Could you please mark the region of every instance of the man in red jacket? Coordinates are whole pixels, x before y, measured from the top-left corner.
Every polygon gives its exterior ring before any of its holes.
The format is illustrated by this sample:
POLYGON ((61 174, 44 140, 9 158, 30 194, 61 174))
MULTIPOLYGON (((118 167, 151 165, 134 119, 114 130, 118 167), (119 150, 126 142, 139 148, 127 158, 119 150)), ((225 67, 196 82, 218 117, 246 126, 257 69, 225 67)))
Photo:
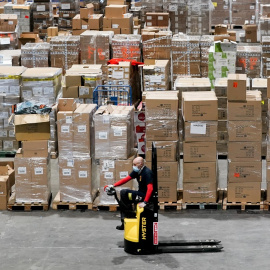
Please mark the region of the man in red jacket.
MULTIPOLYGON (((121 201, 127 206, 131 207, 132 203, 139 202, 139 207, 145 207, 151 198, 153 189, 153 173, 149 168, 144 165, 144 159, 141 157, 136 157, 133 161, 133 171, 126 177, 120 180, 113 185, 106 185, 104 188, 105 191, 109 190, 111 187, 115 187, 120 186, 124 184, 133 179, 137 179, 139 188, 138 191, 127 189, 122 189, 120 193, 121 201)), ((124 230, 124 219, 125 215, 121 210, 121 221, 123 223, 115 228, 119 230, 124 230)))

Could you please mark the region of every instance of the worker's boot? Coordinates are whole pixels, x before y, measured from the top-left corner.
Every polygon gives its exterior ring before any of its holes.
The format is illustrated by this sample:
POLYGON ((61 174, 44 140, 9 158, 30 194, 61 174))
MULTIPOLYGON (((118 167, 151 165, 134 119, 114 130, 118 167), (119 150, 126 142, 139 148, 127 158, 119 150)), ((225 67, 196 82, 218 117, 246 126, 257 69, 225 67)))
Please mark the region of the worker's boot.
POLYGON ((124 230, 124 223, 122 219, 121 218, 121 223, 122 221, 121 225, 116 226, 116 229, 119 230, 124 230))

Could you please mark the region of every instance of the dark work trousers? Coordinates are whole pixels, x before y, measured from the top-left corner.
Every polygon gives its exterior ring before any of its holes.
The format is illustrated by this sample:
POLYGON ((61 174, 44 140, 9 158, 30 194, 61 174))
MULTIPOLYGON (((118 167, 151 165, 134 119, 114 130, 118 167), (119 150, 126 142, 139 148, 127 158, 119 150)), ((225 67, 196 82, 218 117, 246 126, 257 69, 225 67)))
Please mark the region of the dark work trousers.
POLYGON ((143 202, 145 197, 145 193, 138 191, 127 189, 122 189, 120 192, 120 202, 122 202, 126 207, 126 211, 125 211, 121 209, 122 208, 124 207, 120 207, 121 210, 121 221, 124 222, 124 218, 128 216, 126 212, 127 211, 128 212, 133 210, 132 208, 132 204, 134 203, 143 202))

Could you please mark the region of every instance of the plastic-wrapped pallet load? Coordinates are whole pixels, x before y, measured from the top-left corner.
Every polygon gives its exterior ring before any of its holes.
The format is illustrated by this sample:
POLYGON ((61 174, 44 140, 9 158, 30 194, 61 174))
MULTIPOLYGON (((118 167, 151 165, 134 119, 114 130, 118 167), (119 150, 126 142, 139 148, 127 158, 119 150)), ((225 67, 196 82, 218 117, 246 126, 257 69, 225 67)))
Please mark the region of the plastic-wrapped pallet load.
POLYGON ((179 104, 177 91, 150 91, 146 93, 146 109, 145 113, 146 119, 146 158, 147 166, 151 169, 151 164, 152 142, 155 141, 157 150, 157 158, 158 182, 159 202, 177 202, 177 186, 180 173, 180 169, 178 161, 179 152, 178 129, 178 112, 179 104))
POLYGON ((217 189, 218 185, 217 172, 217 154, 216 150, 217 132, 217 122, 218 118, 217 101, 216 94, 212 91, 205 91, 201 92, 186 92, 182 93, 183 120, 184 120, 184 132, 183 155, 184 159, 183 170, 183 202, 188 203, 202 203, 217 202, 217 189), (197 110, 193 110, 194 106, 197 110))
POLYGON ((93 201, 92 186, 92 160, 91 156, 94 152, 94 145, 93 141, 94 137, 93 124, 93 116, 97 106, 93 104, 76 104, 75 99, 69 98, 71 99, 59 99, 58 113, 57 116, 58 130, 59 162, 59 175, 60 183, 59 187, 60 191, 60 200, 66 202, 81 202, 92 203, 93 201))
POLYGON ((208 79, 208 74, 209 56, 209 50, 212 45, 213 47, 214 41, 214 36, 212 35, 203 35, 202 37, 201 35, 200 43, 201 61, 200 63, 201 77, 207 77, 208 79))
POLYGON ((231 3, 231 24, 234 24, 238 26, 241 26, 245 24, 252 24, 256 23, 256 19, 257 1, 251 0, 244 0, 246 1, 238 0, 233 0, 231 3))
POLYGON ((212 25, 223 24, 230 24, 230 0, 215 0, 213 3, 214 7, 211 17, 211 27, 212 25))
POLYGON ((218 41, 214 43, 214 45, 210 47, 209 54, 209 61, 208 74, 211 84, 212 88, 214 88, 215 82, 216 79, 221 78, 227 77, 228 74, 234 74, 236 70, 236 54, 237 46, 236 42, 230 41, 232 42, 222 42, 218 41))
POLYGON ((26 2, 25 3, 20 5, 9 3, 7 3, 4 7, 4 13, 7 14, 16 14, 18 18, 18 35, 19 35, 24 32, 31 32, 32 28, 31 24, 32 18, 32 9, 31 7, 32 3, 26 2))
POLYGON ((53 26, 53 12, 52 3, 49 1, 41 0, 43 1, 34 2, 32 6, 33 14, 33 31, 38 33, 40 37, 44 39, 47 35, 47 28, 51 26, 53 26))
POLYGON ((51 185, 50 187, 51 177, 50 156, 48 150, 48 140, 39 140, 35 141, 24 141, 22 145, 22 149, 19 149, 14 160, 15 176, 15 201, 18 203, 30 203, 34 202, 43 203, 48 203, 51 193, 51 185))
POLYGON ((28 43, 22 46, 21 47, 21 65, 29 68, 40 67, 48 67, 49 65, 49 58, 50 44, 48 43, 28 43))
POLYGON ((162 12, 163 10, 163 0, 143 0, 141 1, 142 9, 142 13, 141 20, 142 18, 142 23, 145 23, 146 21, 146 13, 149 12, 162 12))
POLYGON ((266 145, 266 173, 267 191, 267 197, 266 199, 269 203, 270 199, 270 129, 269 120, 270 122, 269 116, 270 106, 269 108, 270 100, 269 102, 270 94, 270 78, 267 78, 267 95, 268 101, 267 118, 267 128, 266 145))
POLYGON ((154 60, 149 59, 151 60, 145 60, 143 68, 143 75, 144 91, 165 91, 170 89, 170 73, 169 60, 154 60))
POLYGON ((68 69, 74 64, 79 64, 79 55, 80 37, 78 36, 56 36, 51 38, 50 45, 50 52, 51 66, 54 67, 63 68, 63 72, 64 72, 68 69))
POLYGON ((0 145, 1 150, 6 151, 16 151, 19 145, 15 138, 14 126, 9 123, 8 120, 12 113, 12 105, 16 104, 20 102, 21 89, 22 79, 22 73, 27 69, 24 67, 8 67, 2 66, 4 67, 0 67, 0 92, 1 96, 0 111, 0 120, 1 124, 0 135, 1 144, 0 145))
POLYGON ((17 49, 18 50, 15 49, 11 50, 1 50, 0 53, 0 66, 21 66, 21 50, 17 49))
POLYGON ((83 33, 80 36, 81 63, 84 64, 101 64, 106 65, 109 60, 111 59, 110 56, 110 46, 111 40, 114 34, 112 31, 92 31, 88 30, 83 33))
POLYGON ((118 58, 135 60, 139 62, 141 61, 141 36, 139 35, 128 35, 122 34, 120 35, 115 35, 112 39, 112 58, 118 58))
POLYGON ((190 36, 180 33, 173 36, 172 41, 172 55, 173 75, 174 81, 178 75, 185 76, 197 77, 201 77, 201 73, 200 69, 201 63, 200 40, 201 36, 190 36))
POLYGON ((231 89, 230 91, 232 95, 229 100, 229 91, 228 94, 228 136, 229 140, 228 145, 228 202, 249 202, 256 203, 261 201, 262 164, 261 157, 262 124, 261 113, 261 92, 255 90, 246 92, 245 81, 241 85, 237 79, 232 80, 232 84, 236 86, 237 84, 238 91, 231 89), (237 91, 238 95, 234 95, 237 91))
POLYGON ((266 78, 267 77, 270 75, 270 37, 266 36, 263 36, 261 41, 262 49, 262 59, 261 57, 262 65, 262 77, 266 78))
POLYGON ((237 46, 236 67, 236 73, 242 74, 246 74, 249 78, 260 78, 261 74, 261 58, 262 50, 261 46, 237 46))

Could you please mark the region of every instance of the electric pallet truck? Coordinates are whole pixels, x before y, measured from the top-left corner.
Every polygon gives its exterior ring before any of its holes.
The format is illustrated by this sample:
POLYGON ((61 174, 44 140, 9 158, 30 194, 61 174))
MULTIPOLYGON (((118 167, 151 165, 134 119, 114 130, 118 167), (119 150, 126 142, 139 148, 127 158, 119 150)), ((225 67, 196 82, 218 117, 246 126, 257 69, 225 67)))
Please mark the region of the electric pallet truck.
MULTIPOLYGON (((155 144, 154 142, 152 145, 152 161, 153 183, 153 193, 151 202, 141 209, 137 204, 136 207, 136 211, 131 218, 124 218, 124 250, 128 253, 137 255, 142 254, 172 253, 199 252, 216 252, 221 251, 223 247, 220 245, 220 241, 214 240, 199 240, 189 241, 185 240, 164 242, 162 241, 158 241, 158 200, 157 177, 157 156, 155 144)), ((112 188, 106 193, 110 196, 114 196, 120 207, 121 211, 125 212, 127 208, 118 198, 115 189, 112 188)), ((130 214, 126 216, 132 216, 130 214)))

